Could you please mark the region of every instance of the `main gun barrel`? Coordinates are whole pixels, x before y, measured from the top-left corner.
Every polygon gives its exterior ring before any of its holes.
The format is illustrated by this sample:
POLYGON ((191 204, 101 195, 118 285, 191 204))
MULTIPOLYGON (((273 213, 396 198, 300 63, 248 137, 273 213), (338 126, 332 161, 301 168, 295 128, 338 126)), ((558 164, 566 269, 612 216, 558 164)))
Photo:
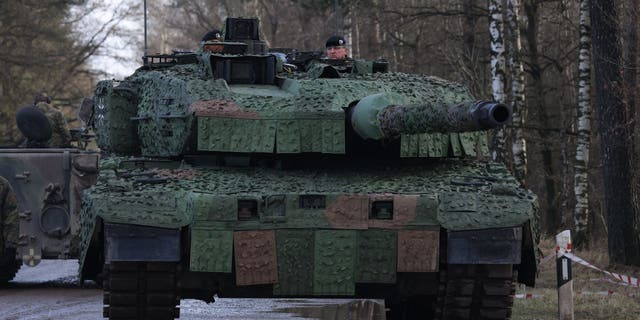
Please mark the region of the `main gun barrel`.
POLYGON ((503 104, 489 101, 468 101, 449 106, 428 102, 417 105, 401 105, 389 103, 382 93, 364 98, 351 110, 351 123, 354 129, 362 138, 377 140, 396 138, 403 134, 438 133, 456 133, 488 130, 505 124, 510 120, 512 112, 510 108, 503 104))

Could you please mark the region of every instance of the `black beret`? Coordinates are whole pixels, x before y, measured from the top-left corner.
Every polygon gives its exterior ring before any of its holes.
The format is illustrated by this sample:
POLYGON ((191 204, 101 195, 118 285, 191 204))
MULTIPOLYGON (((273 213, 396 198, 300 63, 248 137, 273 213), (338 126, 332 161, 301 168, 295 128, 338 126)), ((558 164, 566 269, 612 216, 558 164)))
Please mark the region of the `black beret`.
POLYGON ((344 46, 346 45, 346 43, 345 39, 341 36, 334 35, 336 36, 331 36, 326 42, 326 43, 325 47, 344 46))
POLYGON ((220 40, 222 37, 221 32, 218 30, 215 29, 210 31, 204 35, 201 41, 203 42, 205 41, 216 40, 220 40))

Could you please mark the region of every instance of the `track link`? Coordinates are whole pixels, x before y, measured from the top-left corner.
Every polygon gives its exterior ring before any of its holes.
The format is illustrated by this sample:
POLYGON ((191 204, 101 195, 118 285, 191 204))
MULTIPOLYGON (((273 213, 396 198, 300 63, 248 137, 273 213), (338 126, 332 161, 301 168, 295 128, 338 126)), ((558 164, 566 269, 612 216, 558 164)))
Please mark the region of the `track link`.
POLYGON ((106 276, 103 283, 104 291, 104 306, 103 313, 104 317, 114 320, 135 319, 174 319, 179 317, 179 299, 176 263, 152 262, 113 262, 105 265, 105 272, 106 276))
POLYGON ((515 289, 514 273, 511 265, 458 265, 452 264, 446 266, 446 270, 442 270, 439 289, 438 310, 439 320, 496 320, 511 319, 513 300, 515 289))

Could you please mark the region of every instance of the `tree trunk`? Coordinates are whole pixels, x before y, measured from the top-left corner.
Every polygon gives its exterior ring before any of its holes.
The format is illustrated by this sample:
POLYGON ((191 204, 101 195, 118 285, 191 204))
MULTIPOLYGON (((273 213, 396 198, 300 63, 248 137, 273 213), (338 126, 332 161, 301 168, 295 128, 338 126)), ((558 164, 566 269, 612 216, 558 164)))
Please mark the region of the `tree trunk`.
POLYGON ((588 244, 589 238, 588 226, 589 222, 589 195, 588 174, 591 128, 591 107, 590 92, 591 86, 590 53, 591 41, 588 5, 589 0, 580 0, 579 19, 580 32, 579 49, 579 79, 578 90, 577 135, 576 153, 574 165, 574 191, 576 202, 574 210, 574 236, 573 240, 576 247, 581 247, 588 244))
POLYGON ((632 203, 631 182, 629 154, 630 146, 629 132, 622 95, 621 56, 621 45, 618 38, 619 33, 617 8, 614 0, 592 0, 590 6, 591 22, 593 35, 592 42, 594 61, 596 98, 601 139, 601 155, 604 185, 604 200, 607 217, 608 237, 608 249, 611 263, 640 264, 639 256, 640 251, 635 240, 638 236, 633 233, 634 212, 632 203))
MULTIPOLYGON (((503 16, 502 1, 498 0, 489 0, 489 30, 491 38, 491 60, 492 90, 493 100, 501 103, 505 103, 505 66, 503 28, 503 16)), ((493 145, 493 152, 492 156, 493 160, 501 162, 506 159, 506 151, 505 147, 506 143, 505 132, 503 128, 494 130, 493 145)))
MULTIPOLYGON (((540 62, 540 55, 538 51, 538 9, 539 5, 537 0, 527 0, 525 3, 525 13, 527 17, 528 24, 526 30, 526 36, 529 54, 529 64, 531 76, 533 81, 532 86, 534 94, 531 95, 533 108, 539 115, 541 127, 551 127, 549 116, 544 102, 544 85, 542 77, 543 69, 540 62)), ((540 130, 539 133, 542 140, 542 163, 545 175, 544 178, 545 206, 545 214, 543 220, 545 233, 554 234, 557 230, 560 223, 560 216, 557 189, 555 180, 557 164, 553 152, 554 140, 549 131, 544 130, 540 130)))
POLYGON ((640 0, 626 0, 624 40, 625 47, 624 54, 624 86, 625 98, 630 114, 630 120, 634 121, 635 111, 637 101, 637 90, 639 90, 638 81, 638 29, 640 5, 640 0))
POLYGON ((509 38, 507 42, 509 45, 509 61, 511 76, 512 99, 511 100, 513 115, 514 134, 512 146, 514 172, 516 177, 521 184, 525 186, 525 181, 527 170, 526 141, 524 137, 523 130, 526 120, 525 91, 525 81, 523 65, 521 59, 521 42, 519 26, 519 10, 520 4, 518 0, 506 0, 506 9, 509 33, 509 38))
MULTIPOLYGON (((468 57, 472 57, 475 50, 475 39, 476 25, 477 19, 474 14, 474 10, 475 0, 464 0, 463 3, 464 20, 462 21, 463 37, 463 56, 468 57)), ((468 63, 470 64, 471 59, 468 59, 468 63)))
MULTIPOLYGON (((631 185, 632 201, 634 212, 632 233, 636 237, 631 242, 636 248, 640 248, 640 165, 637 164, 640 157, 640 148, 636 145, 640 140, 638 137, 639 131, 637 127, 638 122, 636 108, 638 107, 637 102, 637 93, 640 88, 638 81, 638 69, 640 66, 638 63, 638 27, 640 11, 640 0, 626 0, 626 16, 624 36, 625 49, 624 54, 625 67, 623 75, 624 79, 625 98, 627 106, 629 112, 631 145, 630 155, 630 167, 632 171, 631 185)), ((640 260, 640 257, 636 256, 635 261, 640 260)))

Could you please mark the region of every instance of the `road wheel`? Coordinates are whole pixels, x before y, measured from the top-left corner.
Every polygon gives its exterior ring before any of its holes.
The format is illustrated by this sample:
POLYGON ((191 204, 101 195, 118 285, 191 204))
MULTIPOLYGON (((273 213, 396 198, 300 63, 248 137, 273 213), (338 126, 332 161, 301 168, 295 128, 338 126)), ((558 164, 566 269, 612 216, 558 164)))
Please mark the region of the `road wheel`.
POLYGON ((104 317, 111 319, 174 319, 179 317, 179 307, 180 299, 178 294, 177 263, 151 262, 113 262, 105 265, 105 276, 103 284, 104 296, 104 317))
POLYGON ((6 283, 14 278, 21 265, 20 261, 16 259, 16 248, 0 248, 0 287, 4 286, 6 283))
POLYGON ((441 276, 439 290, 438 306, 439 320, 455 320, 459 319, 472 320, 497 320, 510 319, 511 317, 515 287, 514 274, 512 265, 480 265, 448 264, 445 270, 441 270, 441 276))

